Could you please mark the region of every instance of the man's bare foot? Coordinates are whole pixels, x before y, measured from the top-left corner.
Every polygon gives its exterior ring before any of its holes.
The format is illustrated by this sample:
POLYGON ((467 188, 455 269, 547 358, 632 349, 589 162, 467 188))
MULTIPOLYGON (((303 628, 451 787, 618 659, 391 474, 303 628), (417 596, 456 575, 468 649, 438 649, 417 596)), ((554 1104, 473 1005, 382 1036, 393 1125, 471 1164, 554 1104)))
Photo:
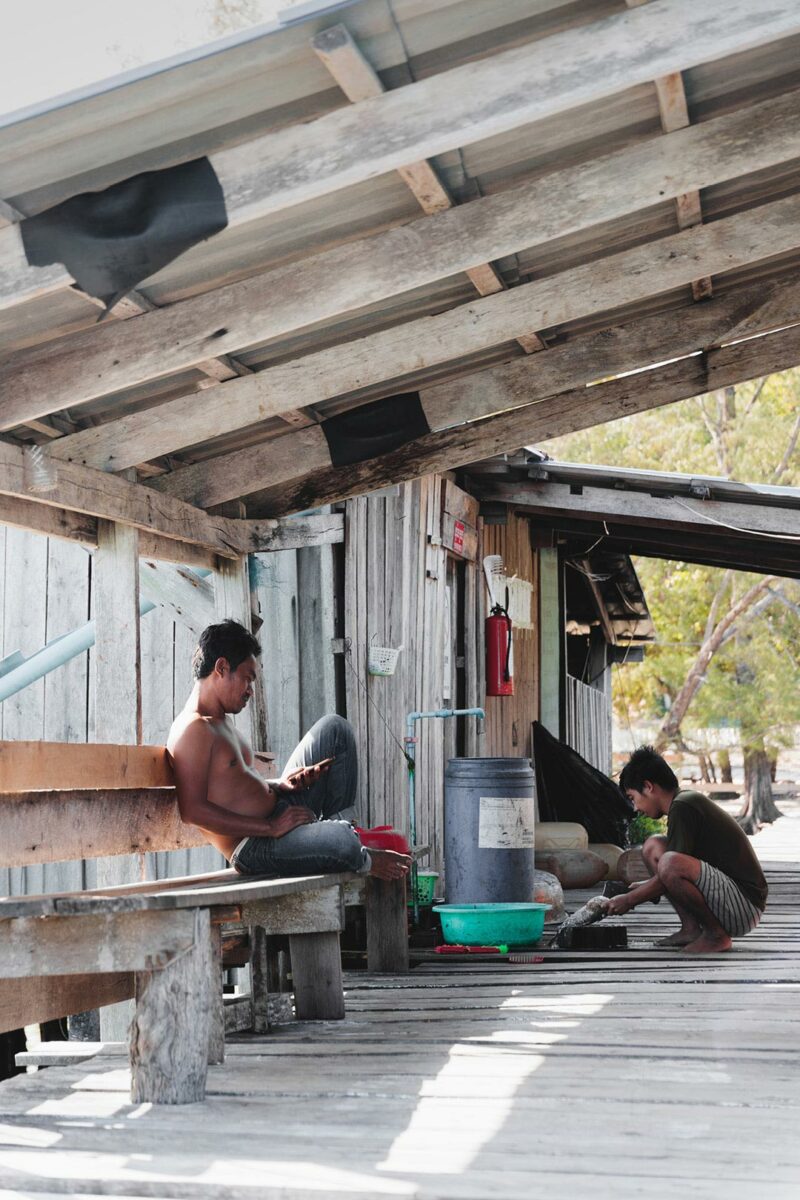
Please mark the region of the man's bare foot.
POLYGON ((684 947, 683 954, 698 955, 726 952, 732 948, 732 940, 726 933, 721 936, 714 936, 705 931, 695 940, 684 947))
POLYGON ((689 929, 681 928, 673 934, 662 939, 657 940, 654 944, 654 948, 661 948, 666 949, 678 947, 684 947, 690 944, 699 938, 703 932, 701 925, 689 929))
POLYGON ((369 875, 386 880, 397 880, 407 876, 411 865, 411 858, 407 855, 384 849, 375 849, 370 848, 369 852, 372 864, 369 875))

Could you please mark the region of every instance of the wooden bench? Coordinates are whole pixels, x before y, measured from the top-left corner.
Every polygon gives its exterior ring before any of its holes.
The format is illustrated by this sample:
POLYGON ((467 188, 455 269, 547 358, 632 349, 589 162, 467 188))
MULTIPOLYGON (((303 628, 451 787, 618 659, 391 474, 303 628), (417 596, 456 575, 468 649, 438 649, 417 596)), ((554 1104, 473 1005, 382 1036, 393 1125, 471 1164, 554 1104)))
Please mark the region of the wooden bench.
MULTIPOLYGON (((296 1017, 303 1019, 342 1019, 344 1006, 339 940, 346 904, 367 903, 368 964, 372 970, 406 971, 408 964, 404 886, 347 874, 281 879, 240 876, 230 868, 205 875, 53 895, 10 897, 0 901, 0 1032, 135 997, 135 1013, 130 1036, 133 1100, 182 1104, 204 1098, 207 1064, 224 1061, 225 1020, 221 981, 223 924, 236 921, 250 927, 252 949, 252 1026, 262 1032, 267 1026, 268 938, 289 935, 296 1017)), ((164 748, 0 742, 0 867, 205 845, 199 832, 181 822, 164 748)))

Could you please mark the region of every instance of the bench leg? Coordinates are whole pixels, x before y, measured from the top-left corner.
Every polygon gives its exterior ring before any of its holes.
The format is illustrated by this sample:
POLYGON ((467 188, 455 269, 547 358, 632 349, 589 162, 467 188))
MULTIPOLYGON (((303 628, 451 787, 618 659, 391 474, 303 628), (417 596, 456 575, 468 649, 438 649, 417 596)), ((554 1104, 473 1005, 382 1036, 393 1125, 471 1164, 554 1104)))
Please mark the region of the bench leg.
POLYGON ((266 1034, 274 1024, 284 1024, 294 1019, 291 1000, 291 985, 287 982, 286 971, 288 951, 281 948, 284 938, 268 937, 262 926, 254 925, 249 928, 252 948, 251 967, 251 986, 253 1021, 253 1033, 266 1034))
POLYGON ((370 876, 366 882, 367 962, 369 971, 389 973, 406 973, 409 967, 408 922, 405 881, 386 881, 370 876))
POLYGON ((209 911, 197 910, 194 914, 194 944, 189 950, 163 965, 154 964, 154 969, 136 973, 135 982, 136 1012, 130 1029, 130 1055, 132 1074, 132 1101, 137 1102, 180 1104, 202 1101, 205 1096, 211 1008, 212 946, 209 911))
POLYGON ((301 1020, 332 1020, 343 1019, 345 1015, 340 945, 340 936, 338 932, 327 932, 295 935, 290 936, 290 953, 295 996, 295 1007, 297 1018, 301 1020))
POLYGON ((209 1034, 207 1060, 209 1065, 223 1064, 225 1059, 225 1020, 222 984, 222 930, 220 924, 212 924, 210 928, 210 948, 211 952, 209 1034))

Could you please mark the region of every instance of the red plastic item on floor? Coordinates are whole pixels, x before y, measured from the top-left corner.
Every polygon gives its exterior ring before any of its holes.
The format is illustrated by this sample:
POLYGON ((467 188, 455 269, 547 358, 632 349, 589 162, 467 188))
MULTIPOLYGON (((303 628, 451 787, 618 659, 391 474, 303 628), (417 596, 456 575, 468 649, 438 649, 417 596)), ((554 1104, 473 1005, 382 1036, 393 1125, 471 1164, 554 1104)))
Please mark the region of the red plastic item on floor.
POLYGON ((390 825, 384 825, 369 829, 355 828, 363 845, 368 848, 385 849, 405 854, 410 854, 410 847, 407 839, 390 825))
POLYGON ((502 947, 494 945, 481 946, 453 944, 447 944, 434 947, 435 954, 497 954, 508 952, 508 947, 502 947))

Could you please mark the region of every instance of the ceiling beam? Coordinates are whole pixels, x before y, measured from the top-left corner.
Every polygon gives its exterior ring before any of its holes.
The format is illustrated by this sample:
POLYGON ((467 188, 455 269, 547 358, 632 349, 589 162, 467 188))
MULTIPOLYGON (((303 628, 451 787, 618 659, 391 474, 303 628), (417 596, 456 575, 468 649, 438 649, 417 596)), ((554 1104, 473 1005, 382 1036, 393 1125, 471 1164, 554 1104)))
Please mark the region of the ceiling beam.
MULTIPOLYGON (((573 390, 508 411, 497 411, 496 401, 505 367, 496 368, 492 401, 493 415, 471 423, 429 433, 391 453, 340 470, 330 467, 265 489, 248 499, 248 513, 273 516, 294 512, 371 491, 398 482, 462 466, 479 459, 517 449, 518 445, 535 443, 695 396, 779 369, 787 369, 800 363, 800 325, 732 347, 726 347, 637 374, 573 390)), ((539 356, 520 361, 534 369, 539 356)), ((482 372, 488 381, 493 371, 482 372)))
MULTIPOLYGON (((525 506, 550 517, 568 516, 597 522, 623 520, 628 525, 699 530, 734 541, 740 538, 752 541, 753 535, 765 534, 776 539, 786 535, 788 544, 800 537, 800 499, 794 508, 668 496, 655 496, 637 490, 584 486, 579 491, 567 484, 539 481, 503 481, 497 478, 487 487, 481 486, 481 499, 525 506)), ((800 566, 800 540, 794 542, 800 566)))
MULTIPOLYGON (((759 46, 800 31, 800 10, 794 0, 772 0, 766 9, 747 0, 655 0, 648 4, 475 61, 304 123, 290 126, 212 156, 232 224, 242 224, 334 192, 404 166, 591 103, 662 76, 759 46)), ((61 266, 32 270, 27 266, 18 226, 9 226, 0 239, 0 303, 17 303, 73 282, 61 266)))
MULTIPOLYGON (((344 25, 340 24, 326 28, 312 39, 313 49, 349 100, 354 103, 383 94, 384 88, 380 78, 344 25)), ((427 158, 398 168, 398 173, 415 197, 425 213, 431 215, 452 208, 454 202, 427 158)), ((479 295, 489 295, 505 289, 503 278, 491 262, 469 267, 466 273, 479 295)), ((517 339, 526 353, 536 352, 544 348, 544 343, 535 332, 517 339)))
MULTIPOLYGON (((501 257, 649 207, 692 187, 706 186, 800 157, 800 93, 793 93, 617 152, 390 231, 353 242, 122 323, 106 323, 7 357, 0 371, 0 428, 9 429, 20 423, 192 367, 213 357, 327 321, 501 257)), ((250 418, 255 421, 309 401, 285 394, 265 400, 260 394, 268 385, 254 377, 226 382, 225 405, 217 394, 192 398, 199 420, 226 409, 235 396, 260 397, 263 415, 250 418)), ((515 306, 519 288, 474 302, 515 306)), ((522 336, 532 328, 531 315, 518 331, 522 336)), ((546 312, 541 329, 555 324, 546 312)))
POLYGON ((58 463, 55 482, 48 492, 31 493, 24 465, 24 450, 0 440, 0 496, 76 512, 143 529, 177 541, 194 543, 227 558, 237 558, 241 552, 238 523, 221 517, 212 516, 180 500, 155 492, 150 488, 114 475, 67 463, 58 463))
MULTIPOLYGON (((715 308, 704 306, 701 312, 683 309, 600 333, 578 338, 538 355, 531 371, 527 359, 517 359, 501 367, 475 373, 422 390, 422 405, 430 428, 436 430, 522 405, 573 387, 698 351, 725 340, 725 329, 740 319, 736 314, 756 308, 765 297, 763 284, 740 297, 728 296, 715 308)), ((305 463, 305 471, 330 467, 330 456, 323 428, 316 427, 180 467, 152 481, 152 487, 204 507, 292 478, 297 472, 297 462, 305 463)), ((546 288, 554 303, 562 306, 572 299, 581 311, 592 304, 611 309, 622 300, 612 298, 614 290, 637 286, 667 286, 683 260, 685 282, 696 275, 697 263, 711 261, 694 253, 684 257, 668 248, 682 239, 721 233, 724 222, 665 239, 668 245, 650 270, 629 270, 629 264, 640 252, 631 252, 525 288, 546 288), (581 283, 573 290, 564 282, 570 274, 578 274, 581 283)), ((785 325, 800 320, 800 283, 786 286, 785 325)), ((463 334, 456 326, 440 345, 462 354, 475 326, 465 325, 463 334)), ((741 224, 729 244, 741 251, 752 243, 739 235, 741 224)), ((533 302, 524 309, 523 316, 537 309, 533 302)), ((800 196, 796 201, 800 239, 800 196)), ((421 334, 420 353, 424 352, 425 332, 421 334)))

